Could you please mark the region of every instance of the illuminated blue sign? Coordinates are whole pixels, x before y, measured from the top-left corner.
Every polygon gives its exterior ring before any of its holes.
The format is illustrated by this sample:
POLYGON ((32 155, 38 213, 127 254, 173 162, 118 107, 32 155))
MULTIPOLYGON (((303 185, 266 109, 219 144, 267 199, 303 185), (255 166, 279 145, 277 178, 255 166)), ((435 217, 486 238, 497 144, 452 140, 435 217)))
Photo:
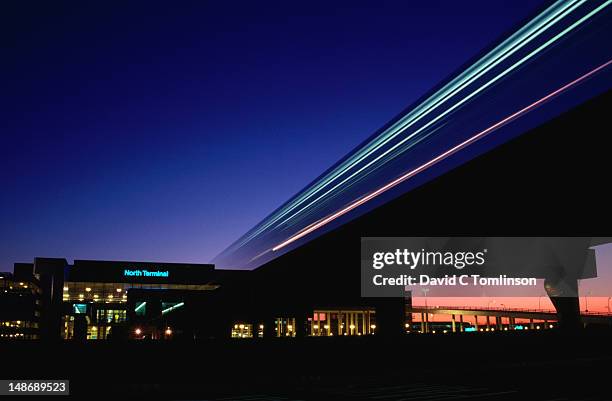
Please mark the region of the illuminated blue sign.
POLYGON ((169 271, 158 271, 160 270, 153 271, 141 269, 137 269, 133 270, 129 269, 124 269, 123 274, 124 277, 162 277, 169 278, 169 271))

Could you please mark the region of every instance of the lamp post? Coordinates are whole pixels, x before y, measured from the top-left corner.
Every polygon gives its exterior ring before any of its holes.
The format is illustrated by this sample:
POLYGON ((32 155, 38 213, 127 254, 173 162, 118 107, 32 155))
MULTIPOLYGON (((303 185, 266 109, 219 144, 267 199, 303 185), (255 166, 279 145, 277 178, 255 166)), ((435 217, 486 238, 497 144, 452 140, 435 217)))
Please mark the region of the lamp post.
POLYGON ((422 288, 421 291, 423 292, 425 299, 425 309, 428 309, 427 300, 427 294, 429 291, 429 289, 427 288, 422 288))
POLYGON ((588 296, 590 293, 590 291, 587 291, 587 293, 585 293, 585 312, 587 313, 589 312, 588 307, 588 296))

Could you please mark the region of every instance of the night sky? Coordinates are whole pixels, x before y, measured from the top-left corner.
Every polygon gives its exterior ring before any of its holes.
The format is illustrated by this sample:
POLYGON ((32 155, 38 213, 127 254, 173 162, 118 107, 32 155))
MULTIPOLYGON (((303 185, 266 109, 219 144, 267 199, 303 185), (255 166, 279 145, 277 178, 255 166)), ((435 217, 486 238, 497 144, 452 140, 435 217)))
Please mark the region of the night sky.
POLYGON ((512 0, 457 2, 324 2, 181 2, 177 3, 127 2, 84 4, 80 2, 30 2, 17 9, 3 4, 0 12, 2 55, 0 190, 0 271, 12 271, 12 263, 42 256, 87 259, 207 262, 416 99, 489 45, 540 9, 542 2, 512 0))

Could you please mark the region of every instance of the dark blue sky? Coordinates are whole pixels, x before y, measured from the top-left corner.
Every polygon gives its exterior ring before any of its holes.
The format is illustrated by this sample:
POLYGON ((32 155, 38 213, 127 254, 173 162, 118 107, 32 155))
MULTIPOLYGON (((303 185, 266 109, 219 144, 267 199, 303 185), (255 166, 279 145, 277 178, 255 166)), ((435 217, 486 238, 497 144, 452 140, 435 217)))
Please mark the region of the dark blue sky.
POLYGON ((0 270, 10 270, 14 261, 29 261, 35 256, 100 259, 208 262, 217 254, 417 98, 542 6, 538 1, 510 1, 434 2, 330 2, 188 3, 155 5, 143 2, 84 5, 79 2, 29 3, 20 9, 1 9, 2 65, 0 173, 0 270))

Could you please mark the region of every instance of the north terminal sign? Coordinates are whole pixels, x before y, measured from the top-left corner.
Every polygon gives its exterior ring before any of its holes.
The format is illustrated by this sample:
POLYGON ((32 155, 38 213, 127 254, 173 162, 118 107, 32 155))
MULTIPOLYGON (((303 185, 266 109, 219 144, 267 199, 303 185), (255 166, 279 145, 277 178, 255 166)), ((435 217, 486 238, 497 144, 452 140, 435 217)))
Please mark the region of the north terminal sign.
POLYGON ((124 277, 158 277, 169 278, 169 270, 161 271, 157 270, 153 271, 142 269, 124 269, 123 274, 124 277))
POLYGON ((214 269, 214 265, 206 264, 171 263, 150 261, 146 262, 132 261, 108 261, 86 260, 75 260, 73 265, 68 270, 66 281, 109 283, 125 283, 123 282, 150 284, 206 284, 215 280, 217 276, 214 269))

